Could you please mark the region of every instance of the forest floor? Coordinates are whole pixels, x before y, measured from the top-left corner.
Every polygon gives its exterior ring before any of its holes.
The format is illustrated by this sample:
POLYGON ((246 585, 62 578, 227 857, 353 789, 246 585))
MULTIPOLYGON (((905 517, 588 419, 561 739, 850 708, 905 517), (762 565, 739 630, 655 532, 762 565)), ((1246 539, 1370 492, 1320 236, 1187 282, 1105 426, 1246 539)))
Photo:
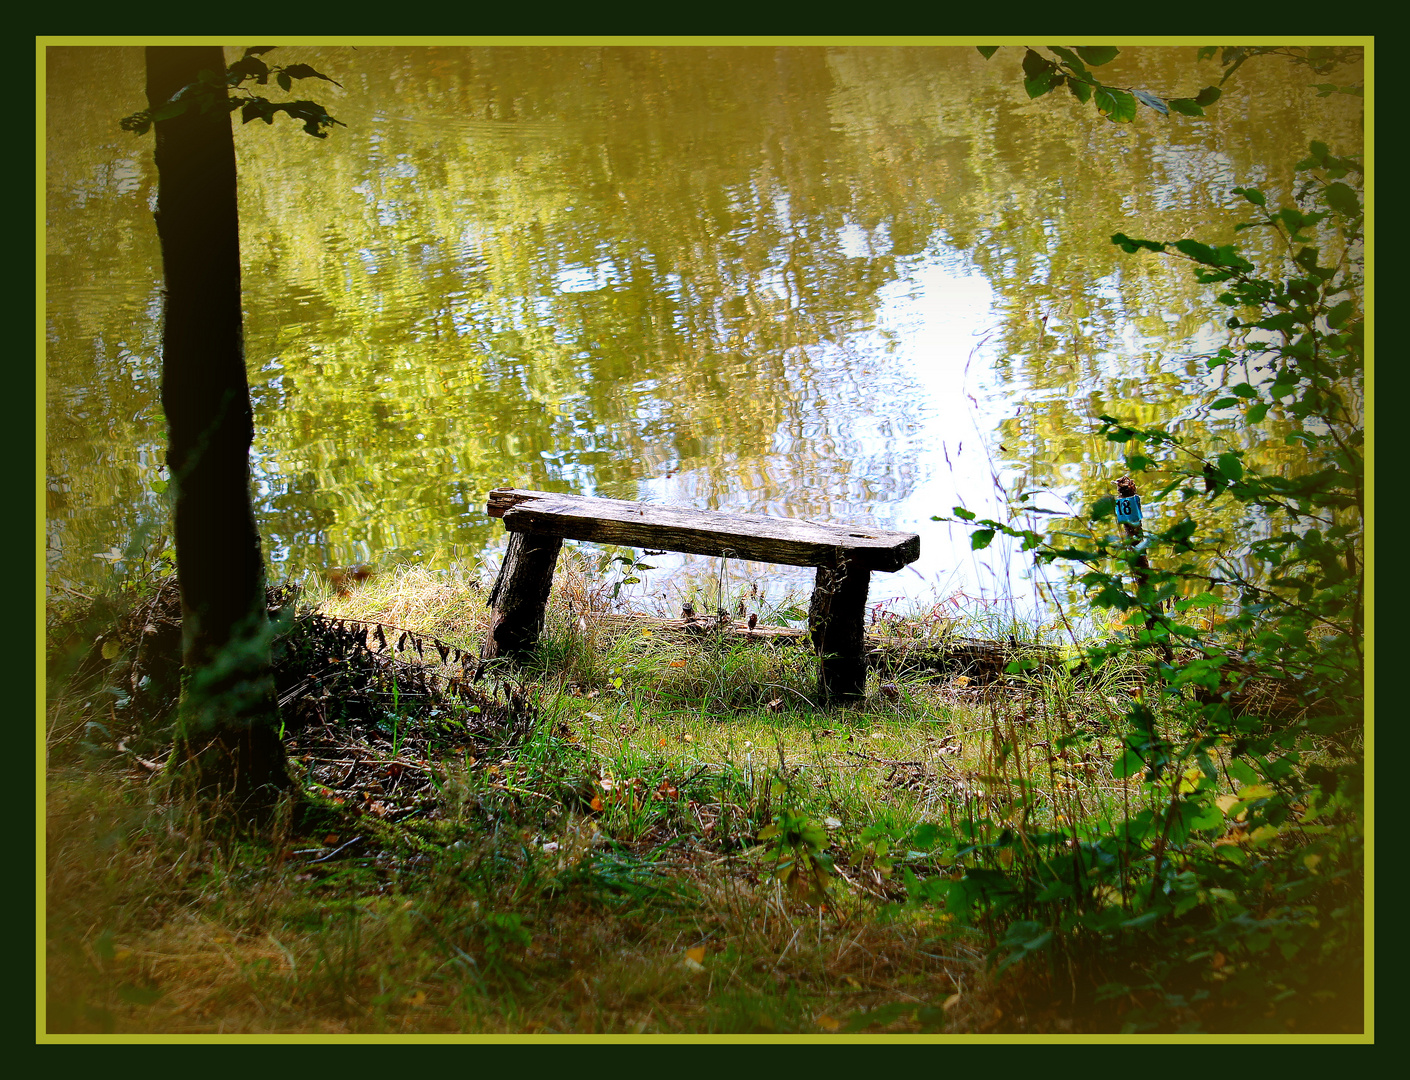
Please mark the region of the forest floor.
MULTIPOLYGON (((879 658, 862 702, 826 709, 816 703, 817 657, 782 627, 802 614, 796 596, 766 600, 759 582, 723 597, 699 585, 698 608, 734 610, 729 628, 624 610, 610 581, 570 564, 559 578, 536 660, 518 671, 474 672, 487 617, 483 585, 471 577, 401 567, 340 592, 326 584, 297 598, 298 618, 277 652, 283 732, 299 792, 259 834, 231 834, 173 796, 166 782, 178 609, 171 580, 150 581, 133 603, 85 626, 77 669, 51 688, 46 745, 46 1020, 49 1032, 108 1034, 897 1035, 926 1033, 1076 1036, 1124 1031, 1137 998, 1102 996, 1109 969, 1063 973, 1046 956, 1003 967, 995 923, 957 920, 925 896, 924 881, 956 870, 916 837, 1004 811, 1016 790, 1080 791, 1094 807, 1131 798, 1131 781, 1111 772, 1122 741, 1113 726, 1130 680, 1082 685, 1059 663, 1065 649, 1049 628, 1018 626, 952 602, 902 614, 873 608, 870 628, 879 658), (1081 754, 1053 748, 1076 724, 1090 729, 1081 754), (1039 675, 1006 674, 1006 662, 1027 656, 1039 663, 1039 675), (742 610, 776 634, 744 634, 742 610)), ((1358 1031, 1357 987, 1337 995, 1348 1017, 1320 1023, 1358 1031)), ((1276 1032, 1301 1034, 1312 1014, 1279 1014, 1276 1032)))

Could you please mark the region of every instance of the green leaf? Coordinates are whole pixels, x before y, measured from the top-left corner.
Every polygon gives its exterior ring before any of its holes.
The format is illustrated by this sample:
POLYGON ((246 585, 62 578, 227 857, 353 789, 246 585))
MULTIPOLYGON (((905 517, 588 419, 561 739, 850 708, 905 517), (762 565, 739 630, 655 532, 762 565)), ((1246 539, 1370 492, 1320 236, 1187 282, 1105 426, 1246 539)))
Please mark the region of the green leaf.
POLYGON ((1076 98, 1084 104, 1091 100, 1092 93, 1092 84, 1078 79, 1070 78, 1066 80, 1069 89, 1076 98))
POLYGON ((1206 265, 1218 265, 1217 257, 1213 248, 1192 239, 1186 238, 1175 242, 1174 247, 1182 253, 1206 265))
POLYGON ((991 58, 998 50, 999 46, 976 46, 977 50, 986 60, 991 58))
POLYGON ((1216 607, 1222 602, 1220 598, 1210 593, 1206 592, 1193 597, 1182 599, 1176 602, 1176 609, 1185 610, 1192 608, 1201 608, 1216 607))
POLYGON ((1044 57, 1029 48, 1025 53, 1022 66, 1026 81, 1035 79, 1053 72, 1056 68, 1056 63, 1044 57))
POLYGON ((293 78, 299 79, 312 77, 341 86, 337 81, 319 72, 306 63, 284 66, 283 71, 293 78))
POLYGON ((1261 778, 1254 768, 1246 761, 1242 759, 1237 759, 1230 761, 1227 769, 1230 779, 1240 785, 1250 784, 1258 782, 1261 778))
POLYGON ((1119 50, 1113 46, 1091 46, 1087 47, 1077 47, 1076 52, 1086 63, 1094 67, 1103 65, 1113 60, 1119 54, 1119 50))
POLYGON ((1349 186, 1343 183, 1338 182, 1328 185, 1323 194, 1325 200, 1330 207, 1346 217, 1352 217, 1361 212, 1361 205, 1354 190, 1349 186))
POLYGON ((1355 301, 1347 300, 1334 306, 1327 314, 1327 324, 1334 329, 1339 329, 1345 325, 1355 312, 1355 301))
POLYGON ((1065 80, 1062 76, 1051 73, 1046 73, 1030 79, 1026 79, 1024 83, 1025 90, 1031 100, 1049 92, 1065 80))
POLYGON ((976 514, 960 506, 953 507, 954 515, 962 520, 971 521, 976 518, 976 514))
POLYGON ((995 533, 995 529, 980 529, 971 534, 971 542, 972 550, 980 550, 988 547, 994 537, 995 533))
POLYGON ((227 75, 235 77, 236 82, 249 78, 256 78, 262 81, 267 77, 269 69, 265 63, 255 56, 248 54, 231 64, 227 70, 227 75))
POLYGON ((1094 101, 1099 111, 1112 122, 1123 123, 1132 121, 1136 114, 1136 100, 1132 95, 1122 90, 1105 86, 1097 86, 1094 95, 1094 101))
POLYGON ((1255 424, 1261 422, 1265 417, 1270 407, 1269 403, 1261 402, 1252 406, 1246 413, 1246 421, 1251 424, 1255 424))
POLYGON ((1168 100, 1169 107, 1178 113, 1183 115, 1199 117, 1204 115, 1204 110, 1191 98, 1177 98, 1168 100))
POLYGON ((1112 234, 1111 242, 1121 247, 1128 253, 1134 253, 1141 249, 1162 252, 1166 250, 1167 245, 1163 243, 1129 237, 1122 233, 1112 234))
POLYGON ((1242 479, 1244 472, 1242 463, 1239 454, 1232 452, 1227 452, 1220 455, 1217 460, 1217 466, 1221 474, 1230 480, 1235 481, 1242 479))
POLYGON ((1223 397, 1216 400, 1211 404, 1210 408, 1216 410, 1231 408, 1239 405, 1240 399, 1236 397, 1223 397))
POLYGON ((177 100, 172 100, 150 113, 149 119, 154 122, 161 121, 173 118, 187 111, 190 104, 190 98, 184 98, 177 100))
POLYGON ((1145 764, 1140 755, 1128 747, 1113 764, 1112 772, 1115 778, 1125 778, 1135 775, 1144 769, 1145 764))
POLYGON ((1256 189, 1237 187, 1231 190, 1235 194, 1242 195, 1247 201, 1261 207, 1266 206, 1266 198, 1263 193, 1256 189))
POLYGON ((1133 93, 1137 100, 1163 115, 1168 115, 1169 109, 1166 102, 1157 96, 1141 90, 1134 90, 1133 93))
POLYGON ((1218 87, 1214 86, 1210 86, 1205 88, 1198 93, 1194 100, 1196 105, 1203 107, 1209 106, 1219 99, 1222 94, 1222 90, 1218 87))
POLYGON ((1085 66, 1079 57, 1072 51, 1061 46, 1049 45, 1049 49, 1067 63, 1072 70, 1085 78, 1088 74, 1085 66))

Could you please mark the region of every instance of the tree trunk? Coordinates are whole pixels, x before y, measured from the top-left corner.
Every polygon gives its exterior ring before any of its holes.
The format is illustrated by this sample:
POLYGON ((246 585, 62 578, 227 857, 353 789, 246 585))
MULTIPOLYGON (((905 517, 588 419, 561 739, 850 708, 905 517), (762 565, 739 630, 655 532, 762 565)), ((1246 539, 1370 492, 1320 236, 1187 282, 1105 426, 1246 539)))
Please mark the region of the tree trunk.
MULTIPOLYGON (((170 489, 174 491, 174 532, 182 608, 183 696, 174 761, 203 796, 231 796, 239 809, 267 805, 290 784, 283 747, 276 730, 278 711, 270 669, 270 622, 266 613, 263 560, 251 502, 249 457, 253 436, 253 419, 244 358, 235 153, 223 82, 204 110, 197 108, 154 124, 159 185, 156 217, 165 279, 161 400, 168 424, 170 489)), ((178 46, 146 48, 148 107, 157 109, 205 70, 223 77, 226 62, 219 46, 178 46)))

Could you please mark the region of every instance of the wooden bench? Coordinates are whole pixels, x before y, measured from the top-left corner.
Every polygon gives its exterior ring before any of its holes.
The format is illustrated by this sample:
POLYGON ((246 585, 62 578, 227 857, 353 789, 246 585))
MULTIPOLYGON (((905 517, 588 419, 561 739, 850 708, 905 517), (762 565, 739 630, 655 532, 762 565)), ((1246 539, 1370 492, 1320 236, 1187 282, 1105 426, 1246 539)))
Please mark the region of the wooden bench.
POLYGON ((864 691, 866 668, 863 639, 864 615, 871 571, 897 571, 919 558, 919 535, 753 515, 689 509, 609 499, 503 488, 490 493, 486 512, 501 519, 512 536, 489 602, 493 610, 481 658, 522 659, 533 647, 543 626, 555 564, 564 539, 817 568, 809 616, 811 638, 820 655, 819 695, 824 701, 859 697, 864 691))

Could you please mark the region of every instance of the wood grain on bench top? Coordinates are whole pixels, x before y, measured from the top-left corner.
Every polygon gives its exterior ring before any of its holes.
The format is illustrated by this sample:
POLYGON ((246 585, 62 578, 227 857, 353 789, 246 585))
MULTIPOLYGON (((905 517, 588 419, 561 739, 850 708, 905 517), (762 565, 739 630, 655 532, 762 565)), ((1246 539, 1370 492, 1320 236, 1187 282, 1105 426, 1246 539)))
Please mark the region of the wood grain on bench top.
POLYGON ((569 539, 801 566, 835 566, 843 557, 868 570, 897 571, 919 557, 919 535, 860 527, 832 526, 767 516, 692 509, 609 499, 513 489, 491 491, 486 510, 491 516, 502 517, 508 530, 556 536, 569 539))

